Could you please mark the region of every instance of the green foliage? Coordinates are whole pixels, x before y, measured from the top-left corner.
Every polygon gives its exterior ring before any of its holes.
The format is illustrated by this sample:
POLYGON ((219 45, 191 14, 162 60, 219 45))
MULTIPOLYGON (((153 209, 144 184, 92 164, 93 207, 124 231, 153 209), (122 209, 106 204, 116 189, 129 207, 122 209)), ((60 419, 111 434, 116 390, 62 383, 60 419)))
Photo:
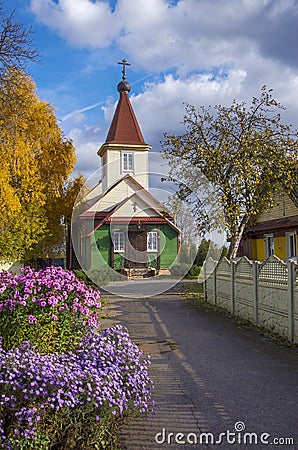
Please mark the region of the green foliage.
POLYGON ((74 272, 78 278, 88 285, 99 286, 104 286, 108 284, 113 281, 119 281, 125 278, 121 274, 112 269, 108 266, 105 266, 98 269, 94 269, 87 271, 81 270, 83 269, 78 270, 74 270, 74 272))
POLYGON ((147 266, 151 268, 157 269, 157 256, 156 254, 152 254, 148 253, 147 258, 148 256, 148 262, 147 266))
POLYGON ((188 272, 188 275, 192 277, 196 277, 200 274, 201 268, 201 266, 194 265, 192 266, 191 267, 188 272))
MULTIPOLYGON (((117 449, 117 429, 119 425, 119 417, 112 414, 110 407, 106 404, 97 409, 91 404, 85 404, 72 410, 66 407, 58 411, 53 411, 42 417, 39 427, 40 431, 36 441, 31 439, 22 440, 24 450, 30 449, 34 450, 39 449, 50 450, 76 450, 80 448, 87 450, 91 449, 106 450, 117 449), (97 419, 100 412, 100 420, 97 419), (39 443, 44 446, 36 446, 39 443)), ((131 405, 131 411, 124 414, 127 417, 133 414, 133 405, 131 405)))
POLYGON ((203 266, 203 264, 207 256, 210 244, 210 243, 209 239, 208 241, 204 238, 203 238, 198 248, 197 255, 196 254, 195 264, 198 266, 203 266))
POLYGON ((15 446, 11 448, 15 448, 19 450, 48 450, 52 447, 50 447, 51 442, 50 438, 46 434, 38 433, 35 439, 29 438, 25 439, 16 437, 11 440, 11 443, 15 446))
POLYGON ((203 299, 204 297, 204 292, 203 283, 194 282, 194 283, 187 284, 184 288, 184 290, 185 294, 188 299, 199 299, 197 298, 203 299))
POLYGON ((74 269, 73 271, 76 277, 87 285, 92 285, 93 283, 91 279, 90 279, 85 271, 81 269, 74 269))
POLYGON ((281 122, 280 110, 285 108, 272 97, 272 91, 263 86, 259 98, 254 97, 249 108, 244 102, 238 103, 235 99, 231 106, 216 105, 208 108, 187 105, 183 122, 187 131, 182 135, 165 135, 163 146, 163 155, 170 163, 170 180, 177 181, 179 198, 190 201, 198 223, 204 231, 221 227, 230 238, 231 244, 229 256, 234 259, 245 228, 264 208, 272 204, 273 195, 280 184, 288 193, 293 187, 294 180, 298 170, 298 132, 281 122), (212 186, 213 194, 202 199, 207 183, 212 186), (206 210, 204 200, 211 205, 210 210, 206 210), (218 213, 214 210, 220 205, 218 213))
POLYGON ((98 269, 94 269, 87 272, 88 277, 98 286, 103 286, 109 284, 110 282, 119 280, 123 277, 121 275, 106 265, 105 267, 98 269))
POLYGON ((221 258, 228 257, 228 249, 225 245, 222 250, 221 258))
POLYGON ((143 355, 137 346, 131 342, 127 330, 120 326, 97 332, 90 332, 80 344, 79 348, 72 352, 66 352, 60 355, 54 354, 43 356, 27 343, 9 352, 5 352, 0 346, 2 399, 0 403, 0 440, 6 444, 2 448, 10 449, 15 448, 70 450, 85 449, 111 449, 116 447, 116 426, 125 418, 147 412, 154 407, 151 396, 152 382, 148 375, 147 365, 149 361, 144 360, 143 355))
MULTIPOLYGON (((67 310, 60 312, 58 321, 53 320, 51 311, 36 307, 28 309, 22 308, 16 308, 12 311, 6 312, 5 317, 1 313, 0 320, 1 334, 3 337, 3 347, 7 349, 19 347, 23 341, 29 340, 33 345, 37 345, 42 354, 49 354, 55 351, 59 353, 67 349, 71 349, 77 347, 86 331, 86 327, 83 327, 80 320, 73 321, 76 315, 71 314, 67 310), (28 317, 31 313, 37 319, 37 323, 28 323, 28 317)), ((73 299, 68 298, 65 303, 71 305, 73 299)))
MULTIPOLYGON (((72 450, 85 449, 111 450, 117 448, 117 427, 125 418, 147 412, 153 407, 151 396, 152 382, 148 376, 147 363, 142 353, 130 340, 127 330, 118 326, 98 332, 97 310, 101 307, 99 291, 87 287, 70 272, 58 267, 51 267, 37 272, 27 267, 18 275, 13 275, 8 272, 0 272, 0 328, 3 339, 0 343, 0 379, 2 398, 0 405, 0 440, 3 444, 1 448, 24 450, 72 450)), ((81 278, 91 281, 82 271, 81 278)), ((97 272, 98 276, 102 282, 103 274, 97 272)))
POLYGON ((189 253, 189 248, 186 244, 182 243, 180 249, 180 262, 182 263, 189 264, 190 260, 189 253))
POLYGON ((183 278, 188 272, 190 268, 190 264, 186 263, 179 263, 175 264, 170 267, 171 276, 175 278, 183 278))

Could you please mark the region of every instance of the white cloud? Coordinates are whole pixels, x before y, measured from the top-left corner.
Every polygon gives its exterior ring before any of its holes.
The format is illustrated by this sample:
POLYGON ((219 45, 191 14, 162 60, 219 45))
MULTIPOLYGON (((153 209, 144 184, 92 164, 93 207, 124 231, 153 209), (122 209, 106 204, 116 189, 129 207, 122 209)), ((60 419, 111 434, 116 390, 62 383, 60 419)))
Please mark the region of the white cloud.
POLYGON ((238 95, 246 78, 246 71, 237 71, 231 70, 229 74, 223 78, 220 73, 216 78, 212 73, 208 74, 194 75, 184 80, 180 78, 175 79, 172 75, 166 76, 163 82, 157 84, 151 83, 147 83, 145 92, 130 98, 143 132, 145 140, 151 140, 147 143, 154 145, 154 150, 158 150, 160 146, 159 142, 163 137, 164 132, 181 132, 183 129, 181 123, 184 112, 184 102, 194 105, 202 105, 218 103, 224 104, 228 103, 238 95))
MULTIPOLYGON (((274 88, 274 95, 282 104, 286 105, 287 110, 282 112, 285 121, 293 124, 294 128, 298 128, 298 76, 293 70, 277 68, 273 62, 257 58, 255 67, 247 65, 248 69, 231 69, 226 72, 219 72, 216 77, 213 73, 196 74, 184 79, 170 75, 165 76, 164 80, 160 82, 145 83, 145 91, 137 95, 132 94, 130 98, 145 140, 149 144, 153 146, 153 151, 159 151, 161 141, 165 132, 170 133, 180 133, 186 131, 181 124, 185 109, 184 102, 195 106, 220 104, 225 105, 230 105, 234 99, 250 103, 253 96, 259 96, 261 87, 266 84, 268 72, 271 74, 271 84, 267 87, 274 88), (288 83, 283 83, 286 78, 288 83)), ((102 108, 105 116, 106 126, 110 125, 116 104, 109 98, 102 108)))
POLYGON ((235 63, 235 58, 253 51, 259 52, 265 57, 271 57, 297 67, 296 46, 298 35, 297 19, 298 9, 297 0, 181 0, 174 6, 168 0, 117 0, 114 12, 107 1, 75 0, 31 0, 31 10, 39 20, 55 30, 63 37, 74 45, 81 47, 101 48, 106 47, 113 43, 140 66, 148 70, 166 70, 173 67, 188 70, 208 69, 212 67, 235 63))
MULTIPOLYGON (((118 0, 113 11, 106 0, 31 0, 31 10, 39 20, 57 32, 70 43, 78 47, 101 48, 117 47, 134 65, 135 70, 144 69, 151 73, 163 71, 167 74, 157 81, 144 84, 144 92, 134 96, 132 87, 131 100, 146 141, 157 151, 164 132, 182 132, 181 122, 184 111, 183 101, 195 105, 230 104, 234 98, 249 102, 253 96, 257 96, 263 83, 273 89, 277 99, 286 106, 285 119, 298 128, 298 61, 296 48, 298 37, 297 19, 298 15, 298 0, 180 0, 174 5, 168 0, 118 0)), ((72 120, 73 127, 71 135, 78 150, 78 168, 88 171, 98 167, 99 163, 96 152, 105 137, 104 133, 78 127, 83 118, 84 107, 63 118, 72 120)), ((101 125, 104 131, 109 127, 115 105, 114 99, 108 98, 103 107, 106 123, 101 125)))
POLYGON ((41 22, 55 30, 72 44, 81 47, 86 46, 92 48, 101 48, 109 45, 118 34, 120 30, 120 24, 111 10, 108 3, 100 1, 93 2, 88 0, 60 0, 58 3, 51 0, 31 0, 31 10, 41 22))
POLYGON ((77 161, 76 165, 75 170, 82 173, 87 177, 90 175, 100 167, 100 159, 97 152, 102 142, 100 142, 100 132, 97 128, 85 127, 83 128, 73 128, 69 133, 69 137, 71 138, 76 149, 77 161))

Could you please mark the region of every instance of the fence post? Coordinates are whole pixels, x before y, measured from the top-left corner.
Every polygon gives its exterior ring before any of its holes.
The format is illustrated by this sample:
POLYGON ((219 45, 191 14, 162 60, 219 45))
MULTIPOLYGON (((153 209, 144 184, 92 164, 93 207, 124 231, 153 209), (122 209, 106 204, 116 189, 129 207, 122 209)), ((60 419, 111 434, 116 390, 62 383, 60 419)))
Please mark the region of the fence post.
POLYGON ((231 261, 231 315, 234 315, 235 313, 235 270, 236 266, 235 262, 231 261))
POLYGON ((203 287, 204 297, 204 301, 207 301, 207 269, 206 265, 207 267, 206 259, 203 264, 203 287))
POLYGON ((287 265, 288 271, 288 338, 292 343, 294 340, 294 299, 295 277, 295 273, 294 262, 292 261, 288 261, 287 265))
POLYGON ((215 265, 213 272, 213 291, 214 305, 217 305, 217 265, 215 265))
POLYGON ((258 307, 259 305, 258 286, 258 263, 259 262, 255 261, 253 263, 252 271, 254 298, 254 307, 255 325, 258 326, 259 324, 259 311, 258 307))

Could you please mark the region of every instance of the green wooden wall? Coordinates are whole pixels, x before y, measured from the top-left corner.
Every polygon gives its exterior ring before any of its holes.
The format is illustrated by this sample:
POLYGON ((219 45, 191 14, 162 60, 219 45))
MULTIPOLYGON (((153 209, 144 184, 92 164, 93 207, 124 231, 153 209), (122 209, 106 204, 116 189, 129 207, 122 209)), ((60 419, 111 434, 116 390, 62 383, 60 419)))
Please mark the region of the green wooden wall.
POLYGON ((114 253, 114 270, 118 271, 124 268, 124 255, 121 253, 114 253))
POLYGON ((110 228, 108 224, 104 224, 94 232, 94 240, 92 246, 92 269, 105 266, 107 264, 109 264, 110 254, 110 239, 109 228, 110 228))
POLYGON ((161 237, 160 242, 161 248, 164 247, 161 253, 160 258, 160 268, 163 269, 169 268, 176 261, 178 248, 178 236, 176 231, 171 227, 167 224, 160 226, 161 237))
MULTIPOLYGON (((105 224, 94 232, 91 247, 92 245, 92 254, 91 259, 92 269, 100 267, 110 263, 110 246, 109 225, 105 224)), ((163 269, 169 268, 172 264, 176 262, 178 247, 178 236, 176 231, 167 224, 165 224, 160 226, 160 245, 161 249, 160 262, 160 268, 163 269)), ((114 253, 114 270, 121 270, 124 265, 124 255, 121 253, 114 253)), ((157 254, 152 252, 148 252, 148 266, 152 267, 156 267, 157 263, 157 254)), ((156 230, 156 226, 147 226, 148 231, 152 230, 156 230)))

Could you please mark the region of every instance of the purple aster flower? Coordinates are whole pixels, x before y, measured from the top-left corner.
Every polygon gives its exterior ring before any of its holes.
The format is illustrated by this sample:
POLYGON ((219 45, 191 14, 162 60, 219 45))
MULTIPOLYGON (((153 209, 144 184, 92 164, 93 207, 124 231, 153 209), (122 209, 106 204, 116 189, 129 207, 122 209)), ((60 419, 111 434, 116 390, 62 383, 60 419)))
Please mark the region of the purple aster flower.
POLYGON ((35 316, 31 315, 29 315, 28 318, 28 323, 31 324, 36 324, 37 322, 37 318, 35 316))

